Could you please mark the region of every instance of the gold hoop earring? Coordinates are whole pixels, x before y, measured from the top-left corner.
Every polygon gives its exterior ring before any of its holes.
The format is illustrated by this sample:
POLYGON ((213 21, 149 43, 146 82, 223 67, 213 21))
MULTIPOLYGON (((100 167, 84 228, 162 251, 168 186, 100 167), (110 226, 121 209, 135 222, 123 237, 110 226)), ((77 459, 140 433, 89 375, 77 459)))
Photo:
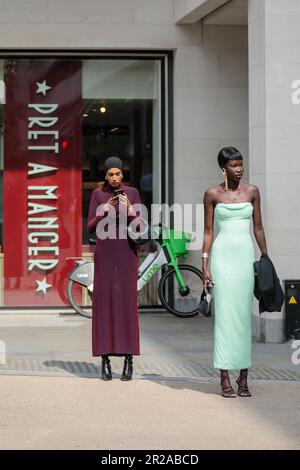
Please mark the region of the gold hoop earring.
POLYGON ((227 191, 228 189, 228 181, 227 174, 225 169, 223 169, 224 183, 224 190, 227 191))

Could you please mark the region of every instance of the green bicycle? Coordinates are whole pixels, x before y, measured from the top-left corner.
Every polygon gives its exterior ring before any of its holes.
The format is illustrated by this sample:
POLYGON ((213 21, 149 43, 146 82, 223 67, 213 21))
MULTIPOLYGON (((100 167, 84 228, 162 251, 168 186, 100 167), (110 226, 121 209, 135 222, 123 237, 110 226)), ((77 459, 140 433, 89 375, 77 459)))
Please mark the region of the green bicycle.
MULTIPOLYGON (((140 291, 162 268, 166 268, 159 281, 158 288, 158 294, 161 304, 169 312, 178 317, 191 317, 199 314, 198 302, 203 290, 203 276, 201 271, 195 267, 187 264, 178 264, 178 258, 186 259, 189 250, 188 246, 191 240, 191 235, 187 233, 164 228, 160 225, 158 229, 152 229, 152 233, 156 234, 152 239, 157 251, 149 253, 138 269, 138 275, 137 290, 140 291)), ((74 269, 70 272, 67 293, 70 303, 76 311, 81 315, 91 318, 92 314, 91 307, 87 307, 79 305, 74 294, 74 288, 76 284, 86 288, 91 299, 93 294, 93 287, 94 265, 93 261, 76 260, 74 269)))

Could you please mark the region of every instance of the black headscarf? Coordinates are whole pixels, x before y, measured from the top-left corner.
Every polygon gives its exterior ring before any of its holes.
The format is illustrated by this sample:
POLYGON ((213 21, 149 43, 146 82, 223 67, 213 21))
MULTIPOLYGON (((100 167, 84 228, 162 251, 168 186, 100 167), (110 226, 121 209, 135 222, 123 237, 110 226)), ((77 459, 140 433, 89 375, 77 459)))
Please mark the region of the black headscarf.
POLYGON ((115 156, 110 156, 112 157, 107 158, 104 163, 104 167, 105 171, 107 171, 112 168, 117 168, 121 170, 123 169, 123 164, 120 158, 115 156))

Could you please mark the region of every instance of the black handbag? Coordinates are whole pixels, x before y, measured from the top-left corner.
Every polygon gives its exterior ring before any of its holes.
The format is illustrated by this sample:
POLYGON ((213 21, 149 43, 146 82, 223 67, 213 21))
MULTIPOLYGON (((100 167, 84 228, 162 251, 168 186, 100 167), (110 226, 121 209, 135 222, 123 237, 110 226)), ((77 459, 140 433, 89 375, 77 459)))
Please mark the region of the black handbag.
POLYGON ((142 245, 146 243, 152 239, 152 231, 150 226, 146 220, 141 217, 139 217, 139 228, 138 232, 135 228, 132 228, 131 223, 127 228, 127 232, 129 239, 137 245, 142 245))
POLYGON ((200 313, 204 316, 207 317, 211 316, 211 305, 212 297, 211 293, 212 291, 212 287, 210 286, 208 286, 208 292, 207 294, 203 288, 203 290, 201 295, 199 299, 198 305, 199 313, 200 313))

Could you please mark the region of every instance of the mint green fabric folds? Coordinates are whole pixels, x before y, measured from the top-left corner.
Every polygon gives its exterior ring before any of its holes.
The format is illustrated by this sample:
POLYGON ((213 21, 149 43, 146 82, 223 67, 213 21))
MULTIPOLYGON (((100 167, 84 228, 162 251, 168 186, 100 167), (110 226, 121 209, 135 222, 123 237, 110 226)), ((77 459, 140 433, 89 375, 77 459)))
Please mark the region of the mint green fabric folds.
POLYGON ((215 207, 214 212, 218 228, 218 233, 213 243, 211 252, 210 269, 214 283, 213 293, 215 317, 214 332, 214 367, 220 369, 237 370, 251 367, 251 340, 252 336, 251 329, 252 309, 254 282, 254 271, 253 267, 254 257, 254 249, 249 229, 253 210, 252 202, 242 202, 240 203, 218 203, 215 207))

